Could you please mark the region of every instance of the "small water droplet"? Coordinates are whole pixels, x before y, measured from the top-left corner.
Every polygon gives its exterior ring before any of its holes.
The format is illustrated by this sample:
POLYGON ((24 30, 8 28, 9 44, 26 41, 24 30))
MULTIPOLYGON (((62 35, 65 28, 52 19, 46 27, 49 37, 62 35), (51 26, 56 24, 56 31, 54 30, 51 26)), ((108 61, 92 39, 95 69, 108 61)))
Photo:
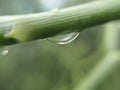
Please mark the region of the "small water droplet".
POLYGON ((9 34, 11 31, 13 27, 13 25, 6 25, 0 24, 0 30, 5 36, 9 34))
POLYGON ((70 43, 78 37, 80 33, 77 32, 71 33, 60 35, 55 36, 53 37, 45 39, 55 43, 63 45, 65 44, 69 44, 70 43))
POLYGON ((61 11, 58 9, 53 9, 52 11, 51 9, 51 14, 54 15, 59 13, 61 11))
POLYGON ((6 56, 8 53, 8 47, 3 47, 5 48, 2 48, 0 55, 6 56))

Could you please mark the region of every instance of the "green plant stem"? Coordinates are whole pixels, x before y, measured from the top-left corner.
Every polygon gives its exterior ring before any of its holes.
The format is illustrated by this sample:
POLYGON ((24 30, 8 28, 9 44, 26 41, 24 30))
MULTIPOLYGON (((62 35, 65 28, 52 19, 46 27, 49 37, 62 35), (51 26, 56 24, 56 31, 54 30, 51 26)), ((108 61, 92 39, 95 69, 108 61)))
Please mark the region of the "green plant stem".
POLYGON ((0 45, 4 45, 3 46, 12 44, 24 42, 34 40, 41 39, 54 36, 61 33, 78 32, 80 32, 86 29, 87 28, 105 23, 110 21, 115 20, 120 18, 120 0, 102 0, 98 1, 93 1, 93 2, 68 8, 59 10, 51 10, 53 11, 37 14, 24 15, 16 16, 4 16, 0 17, 0 30, 7 31, 8 29, 12 30, 8 33, 2 36, 0 36, 0 45))

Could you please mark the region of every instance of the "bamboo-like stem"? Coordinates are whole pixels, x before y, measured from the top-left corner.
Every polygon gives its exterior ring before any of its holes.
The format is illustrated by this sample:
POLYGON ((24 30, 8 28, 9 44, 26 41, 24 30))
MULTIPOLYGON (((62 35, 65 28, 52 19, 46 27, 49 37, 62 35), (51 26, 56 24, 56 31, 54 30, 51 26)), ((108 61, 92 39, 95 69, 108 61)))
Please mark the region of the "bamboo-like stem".
POLYGON ((93 2, 68 8, 59 10, 51 10, 53 11, 37 14, 24 15, 16 16, 1 16, 0 19, 0 28, 1 32, 0 37, 0 45, 4 45, 3 46, 12 44, 24 42, 34 40, 41 39, 53 36, 61 33, 76 32, 80 32, 87 28, 105 23, 110 21, 115 20, 120 18, 120 0, 102 0, 98 1, 93 1, 93 2), (5 31, 10 31, 10 32, 6 34, 2 32, 7 32, 5 31))

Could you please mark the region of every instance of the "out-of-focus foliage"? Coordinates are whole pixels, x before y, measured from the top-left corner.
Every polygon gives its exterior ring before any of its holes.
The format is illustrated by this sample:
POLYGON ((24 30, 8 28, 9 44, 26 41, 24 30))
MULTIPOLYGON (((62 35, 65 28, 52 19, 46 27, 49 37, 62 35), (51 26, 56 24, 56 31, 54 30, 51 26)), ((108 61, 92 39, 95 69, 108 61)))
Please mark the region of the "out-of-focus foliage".
MULTIPOLYGON (((73 90, 78 84, 82 83, 82 80, 85 79, 91 70, 91 69, 95 67, 97 63, 99 63, 101 59, 105 56, 105 51, 103 44, 104 37, 103 39, 104 31, 103 33, 104 26, 96 26, 98 27, 90 28, 90 29, 83 32, 81 32, 80 36, 73 42, 67 45, 58 45, 54 43, 44 40, 39 40, 27 43, 25 43, 18 45, 11 46, 9 49, 9 54, 6 56, 0 56, 0 90, 73 90)), ((42 11, 45 11, 56 8, 61 8, 70 6, 75 5, 86 2, 91 0, 37 0, 0 0, 0 15, 21 14, 34 13, 38 13, 42 11), (49 1, 53 1, 52 5, 50 5, 49 1), (58 5, 60 7, 57 7, 57 3, 58 5), (49 6, 53 6, 52 8, 49 6)), ((113 74, 108 77, 102 84, 100 84, 96 90, 119 90, 120 86, 119 84, 120 82, 119 76, 120 76, 119 70, 116 70, 113 74)))
POLYGON ((39 12, 41 10, 42 12, 43 9, 41 4, 40 3, 39 4, 37 0, 33 1, 34 0, 0 0, 0 14, 3 15, 7 15, 11 14, 9 15, 13 14, 11 15, 16 14, 23 14, 32 13, 39 12))

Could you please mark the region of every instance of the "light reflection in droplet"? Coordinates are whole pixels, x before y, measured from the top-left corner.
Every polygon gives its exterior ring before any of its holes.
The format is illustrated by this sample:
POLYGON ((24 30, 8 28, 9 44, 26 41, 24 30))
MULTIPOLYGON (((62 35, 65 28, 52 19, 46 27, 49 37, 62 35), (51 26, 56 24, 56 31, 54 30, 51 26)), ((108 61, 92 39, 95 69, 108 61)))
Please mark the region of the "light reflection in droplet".
POLYGON ((9 51, 8 52, 8 47, 5 47, 1 49, 0 55, 6 56, 7 55, 9 51))
POLYGON ((48 40, 55 43, 63 45, 65 44, 69 44, 70 43, 78 37, 80 33, 76 32, 67 34, 61 35, 59 35, 54 37, 48 38, 46 39, 48 40))

